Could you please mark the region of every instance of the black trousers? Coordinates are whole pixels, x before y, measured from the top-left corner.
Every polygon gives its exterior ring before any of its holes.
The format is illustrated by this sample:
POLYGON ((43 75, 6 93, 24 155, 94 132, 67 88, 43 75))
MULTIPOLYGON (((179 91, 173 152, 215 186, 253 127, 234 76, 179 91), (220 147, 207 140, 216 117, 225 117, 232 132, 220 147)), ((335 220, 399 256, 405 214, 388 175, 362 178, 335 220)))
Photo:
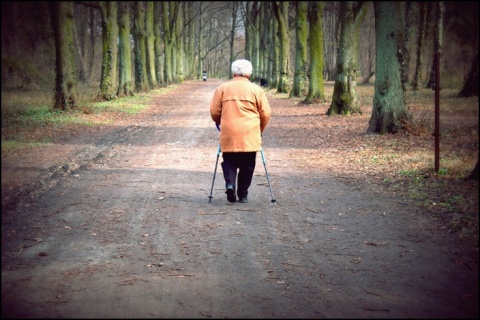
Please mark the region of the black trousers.
POLYGON ((256 163, 256 152, 225 152, 222 154, 223 160, 221 164, 227 188, 230 184, 236 191, 238 197, 241 198, 247 197, 248 193, 248 188, 250 187, 256 163), (237 180, 237 169, 238 171, 238 186, 235 188, 237 180))

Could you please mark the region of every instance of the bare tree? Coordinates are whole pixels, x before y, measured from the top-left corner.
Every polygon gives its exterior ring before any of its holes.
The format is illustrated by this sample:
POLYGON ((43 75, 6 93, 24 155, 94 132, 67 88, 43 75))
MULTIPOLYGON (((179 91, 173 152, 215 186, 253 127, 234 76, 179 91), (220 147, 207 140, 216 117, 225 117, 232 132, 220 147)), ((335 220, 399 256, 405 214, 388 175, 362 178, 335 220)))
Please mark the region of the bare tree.
POLYGON ((90 43, 86 39, 88 30, 87 27, 88 20, 87 17, 88 8, 84 6, 80 5, 74 3, 73 11, 75 19, 74 20, 74 36, 77 54, 78 67, 78 71, 77 76, 78 80, 82 82, 86 82, 86 73, 88 54, 88 47, 90 43))
POLYGON ((162 19, 162 3, 158 1, 155 1, 154 10, 155 13, 154 18, 154 28, 155 40, 154 44, 155 58, 155 70, 157 83, 160 85, 164 85, 164 62, 163 39, 161 36, 163 30, 162 19))
POLYGON ((356 88, 358 65, 358 54, 359 30, 366 12, 364 2, 357 3, 350 1, 345 1, 340 3, 340 14, 341 24, 340 43, 337 61, 337 74, 335 78, 334 90, 332 100, 330 107, 327 111, 328 115, 338 114, 349 115, 356 113, 361 114, 361 110, 358 104, 358 97, 356 88))
POLYGON ((434 58, 430 68, 429 78, 426 87, 428 88, 435 89, 436 83, 435 84, 436 72, 436 59, 440 56, 437 56, 437 52, 441 52, 441 45, 442 41, 441 36, 442 38, 444 7, 443 2, 439 1, 441 2, 429 3, 430 7, 428 18, 430 28, 430 32, 433 42, 433 50, 434 58))
POLYGON ((110 100, 116 98, 116 92, 118 88, 117 84, 118 66, 118 5, 117 1, 99 1, 102 23, 103 54, 102 61, 102 66, 100 86, 98 97, 105 100, 110 100))
POLYGON ((119 82, 117 92, 117 96, 132 96, 134 88, 132 70, 133 70, 132 63, 132 55, 130 41, 130 4, 127 2, 119 2, 119 44, 118 48, 119 52, 119 82))
POLYGON ((411 117, 406 108, 405 97, 401 81, 401 68, 398 53, 400 48, 402 35, 400 34, 403 30, 402 23, 398 12, 400 12, 399 2, 379 1, 381 2, 374 2, 375 22, 376 28, 376 67, 377 67, 372 115, 369 122, 368 133, 397 133, 401 128, 404 122, 409 120, 411 117))
POLYGON ((324 78, 327 80, 334 80, 336 73, 336 63, 340 29, 339 14, 339 1, 329 1, 325 3, 324 14, 324 55, 325 59, 324 74, 324 78))
POLYGON ((156 77, 156 73, 155 62, 156 62, 155 55, 155 42, 156 38, 154 30, 154 9, 155 1, 147 1, 145 5, 145 20, 146 43, 146 58, 147 76, 150 88, 156 88, 158 85, 156 77))
POLYGON ((405 91, 407 85, 409 81, 410 63, 410 42, 412 30, 413 20, 413 7, 415 4, 415 2, 407 1, 405 3, 405 19, 404 38, 402 52, 402 58, 401 62, 402 72, 402 85, 405 91))
POLYGON ((366 84, 370 83, 375 74, 375 22, 373 8, 373 2, 365 2, 366 11, 366 15, 360 28, 361 39, 362 39, 359 43, 359 66, 360 74, 363 78, 362 82, 366 84))
POLYGON ((134 51, 135 87, 135 91, 147 91, 149 87, 147 75, 146 59, 146 41, 145 18, 145 13, 144 2, 138 0, 135 4, 135 16, 133 26, 133 31, 132 33, 134 41, 134 51))
POLYGON ((175 1, 162 1, 163 26, 164 52, 165 63, 164 64, 164 81, 166 85, 170 85, 173 81, 173 70, 174 72, 173 63, 173 59, 174 33, 174 24, 177 18, 178 13, 177 4, 175 1))
POLYGON ((280 46, 280 56, 279 67, 280 73, 279 82, 277 88, 277 93, 288 93, 288 88, 287 81, 289 66, 289 51, 290 47, 288 11, 289 1, 272 1, 273 6, 273 10, 279 26, 278 33, 279 42, 280 46))
POLYGON ((310 64, 308 76, 309 78, 307 95, 303 102, 307 104, 318 100, 322 101, 325 99, 323 73, 324 66, 323 59, 323 16, 324 2, 313 1, 309 3, 308 14, 308 21, 310 25, 309 37, 310 47, 310 64))
MULTIPOLYGON (((195 19, 196 15, 194 14, 194 10, 195 10, 193 1, 188 1, 187 6, 185 10, 186 19, 187 23, 187 37, 185 38, 186 44, 185 42, 186 54, 186 65, 185 63, 187 79, 193 79, 195 75, 194 71, 196 70, 195 63, 195 19)), ((196 75, 199 75, 198 71, 196 75)))
MULTIPOLYGON (((260 33, 259 35, 260 17, 260 5, 259 1, 247 1, 246 4, 245 25, 246 39, 245 52, 245 56, 247 60, 251 61, 252 65, 257 66, 259 65, 259 41, 260 33)), ((255 81, 257 75, 253 73, 252 81, 255 81)))
POLYGON ((469 73, 468 74, 464 81, 464 85, 459 93, 460 98, 461 97, 479 96, 479 60, 478 51, 477 53, 472 60, 469 73))
POLYGON ((62 110, 73 109, 77 106, 78 98, 75 54, 74 49, 74 32, 73 9, 71 1, 61 1, 59 2, 49 2, 50 16, 55 39, 55 49, 56 57, 55 68, 56 72, 55 91, 54 108, 62 110))
POLYGON ((178 2, 177 5, 178 15, 177 13, 177 18, 174 23, 174 53, 175 51, 174 58, 174 73, 175 75, 174 82, 179 83, 183 82, 185 77, 184 70, 184 57, 185 53, 184 48, 184 43, 183 39, 184 35, 184 12, 185 2, 178 2))
POLYGON ((307 19, 308 3, 307 1, 298 1, 296 4, 296 14, 295 23, 296 39, 295 62, 295 70, 292 89, 290 93, 290 97, 297 97, 305 95, 307 83, 307 49, 308 27, 307 19))
POLYGON ((419 2, 419 13, 420 17, 417 35, 416 56, 416 65, 414 75, 411 86, 412 86, 412 89, 416 91, 419 90, 419 86, 422 79, 422 71, 424 59, 423 52, 424 54, 424 46, 426 29, 426 25, 427 3, 425 2, 419 2))

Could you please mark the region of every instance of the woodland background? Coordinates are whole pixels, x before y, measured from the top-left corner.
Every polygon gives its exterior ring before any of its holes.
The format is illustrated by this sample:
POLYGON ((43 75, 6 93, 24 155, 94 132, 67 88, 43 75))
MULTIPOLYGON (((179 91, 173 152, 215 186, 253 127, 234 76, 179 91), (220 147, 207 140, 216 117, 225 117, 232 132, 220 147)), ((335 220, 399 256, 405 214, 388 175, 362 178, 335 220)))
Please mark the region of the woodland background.
MULTIPOLYGON (((231 62, 239 57, 254 61, 254 82, 266 79, 265 90, 291 101, 291 109, 303 104, 318 106, 325 115, 340 95, 346 97, 341 103, 347 105, 355 101, 359 106, 349 114, 372 113, 376 93, 377 53, 375 11, 373 2, 341 2, 248 1, 244 2, 163 1, 109 2, 98 1, 30 2, 2 1, 2 155, 37 147, 41 143, 54 141, 56 135, 65 135, 88 115, 96 116, 122 103, 124 96, 142 98, 143 94, 180 84, 184 81, 201 79, 202 71, 206 69, 210 78, 229 79, 231 62), (309 16, 304 19, 309 30, 305 49, 298 43, 301 33, 299 14, 300 2, 307 6, 309 16), (335 94, 344 77, 348 88, 361 92, 358 97, 349 99, 351 92, 344 88, 344 95, 335 94), (309 44, 319 40, 308 37, 322 34, 320 56, 311 53, 309 44), (351 23, 353 39, 349 43, 342 35, 342 27, 351 23), (54 33, 55 25, 67 25, 70 18, 72 23, 63 35, 54 33), (313 68, 321 66, 320 76, 313 81, 313 68), (128 43, 121 46, 121 32, 127 32, 128 43), (126 47, 131 50, 126 60, 119 59, 126 47), (112 28, 120 33, 116 42, 111 39, 112 28), (312 90, 320 94, 308 100, 312 90), (297 59, 305 55, 303 66, 297 59), (354 52, 345 58, 344 51, 354 52), (67 61, 58 61, 68 56, 72 57, 67 61), (280 48, 287 49, 283 57, 280 48), (287 38, 288 46, 281 45, 287 38)), ((402 86, 399 95, 406 100, 406 110, 414 116, 403 123, 400 134, 383 140, 409 141, 408 145, 431 143, 435 80, 435 53, 441 51, 440 68, 442 112, 450 117, 478 117, 478 1, 438 2, 402 2, 386 13, 390 19, 402 22, 398 32, 402 41, 395 43, 402 53, 399 58, 402 86), (441 2, 445 11, 439 20, 438 9, 441 2)), ((413 170, 397 177, 407 189, 413 185, 418 186, 419 177, 435 176, 434 183, 421 185, 426 194, 444 194, 449 212, 474 212, 473 216, 456 218, 451 229, 458 231, 465 227, 478 231, 478 199, 478 187, 462 181, 466 178, 478 179, 478 125, 465 131, 449 128, 442 131, 443 162, 441 170, 435 173, 413 170)), ((371 165, 372 170, 385 172, 393 169, 386 164, 371 165)), ((349 122, 350 118, 340 115, 331 118, 330 126, 334 128, 333 122, 349 122)), ((345 146, 346 141, 332 139, 331 143, 345 146)))

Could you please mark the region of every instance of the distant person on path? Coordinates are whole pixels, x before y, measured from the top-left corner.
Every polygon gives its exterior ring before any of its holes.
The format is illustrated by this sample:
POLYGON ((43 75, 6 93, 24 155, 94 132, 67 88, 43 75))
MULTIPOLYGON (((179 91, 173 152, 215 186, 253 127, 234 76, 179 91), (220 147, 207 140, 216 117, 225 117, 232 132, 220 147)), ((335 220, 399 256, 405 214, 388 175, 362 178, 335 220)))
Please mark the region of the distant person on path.
POLYGON ((251 62, 244 59, 233 61, 231 68, 233 79, 220 85, 214 93, 210 107, 211 117, 220 130, 220 148, 223 158, 222 167, 226 188, 227 200, 232 203, 238 199, 240 203, 248 202, 248 192, 256 165, 256 153, 261 150, 262 134, 270 120, 271 109, 263 88, 249 81, 253 68, 251 62), (237 175, 238 169, 238 185, 236 189, 237 175))

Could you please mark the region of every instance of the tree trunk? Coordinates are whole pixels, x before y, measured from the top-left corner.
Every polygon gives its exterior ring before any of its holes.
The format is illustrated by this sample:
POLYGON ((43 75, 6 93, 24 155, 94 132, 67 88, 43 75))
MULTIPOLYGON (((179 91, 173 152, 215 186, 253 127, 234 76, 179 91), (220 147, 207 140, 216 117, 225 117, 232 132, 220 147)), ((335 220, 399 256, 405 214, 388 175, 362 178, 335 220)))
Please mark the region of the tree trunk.
MULTIPOLYGON (((245 29, 245 58, 251 62, 253 66, 259 65, 255 59, 255 54, 257 53, 255 47, 256 47, 255 42, 258 38, 259 2, 257 1, 247 1, 246 4, 245 29)), ((253 82, 256 76, 252 74, 252 80, 253 82)))
MULTIPOLYGON (((203 2, 199 2, 199 10, 198 14, 199 14, 197 29, 198 47, 198 60, 197 75, 197 79, 201 79, 204 70, 208 75, 208 70, 205 69, 204 64, 204 52, 203 29, 203 2)), ((246 30, 247 34, 248 30, 246 30)))
POLYGON ((270 55, 269 59, 271 60, 270 78, 268 80, 268 86, 271 90, 277 88, 279 80, 279 71, 280 49, 279 40, 277 36, 278 30, 278 23, 277 19, 272 19, 272 35, 271 39, 272 39, 269 51, 270 55))
POLYGON ((477 158, 477 162, 475 167, 471 173, 466 179, 467 180, 475 180, 479 181, 480 176, 479 169, 479 161, 477 158))
POLYGON ((289 5, 289 1, 273 1, 273 7, 276 18, 278 22, 279 30, 278 35, 280 47, 280 56, 279 71, 280 69, 279 82, 277 88, 277 93, 288 93, 288 86, 287 81, 288 77, 289 57, 289 51, 290 47, 289 42, 288 7, 289 5))
POLYGON ((413 15, 413 10, 412 6, 415 5, 415 2, 405 1, 405 28, 403 45, 402 52, 402 59, 401 63, 402 71, 402 85, 405 91, 409 81, 410 63, 410 54, 409 50, 410 46, 410 41, 412 25, 413 15))
MULTIPOLYGON (((261 81, 267 77, 266 71, 267 69, 268 49, 268 34, 269 14, 270 8, 268 2, 262 1, 260 4, 260 13, 259 36, 259 43, 258 62, 259 64, 254 66, 256 71, 254 76, 250 79, 254 82, 261 81)), ((232 75, 229 76, 232 78, 232 75)))
POLYGON ((277 28, 276 29, 277 22, 275 18, 271 9, 271 4, 270 7, 270 17, 268 25, 268 29, 267 36, 268 34, 267 49, 267 58, 266 56, 268 62, 267 67, 266 77, 264 80, 264 84, 266 87, 275 88, 277 83, 274 77, 276 66, 275 62, 276 60, 276 35, 275 35, 277 28))
POLYGON ((324 66, 323 55, 323 10, 326 3, 318 1, 313 1, 309 2, 308 15, 308 19, 310 26, 309 36, 310 50, 310 60, 308 90, 307 95, 303 102, 306 104, 312 103, 318 100, 325 101, 323 73, 324 66))
POLYGON ((119 83, 117 91, 117 96, 132 96, 134 87, 132 73, 132 61, 131 59, 132 55, 130 41, 130 11, 128 2, 119 2, 119 83))
POLYGON ((308 1, 298 1, 296 4, 297 9, 295 22, 296 38, 295 70, 292 89, 290 93, 290 97, 297 97, 304 96, 306 92, 307 78, 307 74, 306 70, 307 66, 307 48, 308 28, 307 19, 308 1))
POLYGON ((195 27, 194 22, 194 6, 193 2, 189 1, 187 5, 186 14, 187 12, 187 19, 188 23, 187 30, 188 36, 186 48, 187 49, 186 58, 186 73, 188 79, 193 79, 195 75, 194 70, 195 72, 195 40, 196 42, 194 28, 195 27))
POLYGON ((61 1, 57 2, 48 2, 50 13, 52 27, 55 39, 55 46, 56 60, 55 64, 56 70, 54 108, 62 110, 74 109, 77 105, 78 99, 76 71, 76 62, 75 57, 74 46, 73 10, 71 1, 61 1))
POLYGON ((174 40, 173 42, 175 47, 174 50, 175 53, 174 58, 175 77, 174 82, 179 83, 183 82, 185 77, 184 72, 184 50, 183 43, 184 45, 183 38, 184 34, 183 30, 184 12, 184 2, 179 1, 181 2, 177 2, 177 12, 178 10, 177 18, 174 22, 174 40))
POLYGON ((459 94, 459 97, 463 97, 478 96, 479 94, 479 61, 478 51, 477 53, 472 61, 471 67, 467 77, 465 79, 463 87, 459 94))
POLYGON ((356 90, 358 63, 358 48, 359 30, 361 22, 365 15, 365 7, 363 2, 354 8, 354 2, 350 1, 340 2, 340 14, 341 24, 340 43, 337 61, 337 74, 335 80, 334 90, 331 104, 326 114, 331 115, 335 114, 348 115, 356 113, 362 113, 358 103, 358 96, 356 90))
POLYGON ((377 69, 375 85, 375 89, 372 113, 367 133, 396 133, 402 128, 402 123, 409 120, 410 116, 406 108, 405 97, 401 82, 401 68, 398 54, 401 43, 401 37, 398 33, 403 31, 401 20, 398 14, 399 10, 399 2, 386 2, 374 2, 375 21, 376 31, 376 65, 377 69))
POLYGON ((424 44, 426 29, 426 8, 427 2, 419 2, 419 9, 420 15, 418 31, 417 39, 416 54, 416 64, 414 76, 412 82, 412 89, 418 92, 420 83, 422 79, 423 58, 424 44))
POLYGON ((324 78, 327 80, 334 80, 336 75, 336 64, 338 45, 339 33, 340 27, 339 18, 339 1, 330 1, 325 3, 324 14, 324 47, 325 57, 324 78))
POLYGON ((176 6, 174 1, 162 1, 163 7, 163 26, 164 36, 163 34, 164 42, 164 56, 165 60, 164 65, 164 81, 167 86, 173 82, 173 75, 174 69, 172 64, 173 58, 174 22, 176 19, 176 6))
POLYGON ((147 72, 147 76, 150 88, 156 88, 158 85, 156 77, 155 58, 155 44, 154 21, 154 8, 155 2, 151 1, 147 1, 145 5, 145 15, 146 45, 146 55, 147 59, 146 62, 147 72))
POLYGON ((86 25, 87 21, 85 11, 87 10, 82 6, 76 6, 73 11, 78 18, 74 20, 74 36, 76 48, 78 59, 78 73, 77 75, 78 81, 86 82, 86 54, 88 47, 88 41, 86 41, 86 35, 87 27, 86 25), (75 20, 78 21, 79 27, 75 24, 75 20))
POLYGON ((155 10, 154 23, 154 27, 155 41, 154 45, 155 55, 155 70, 157 83, 162 86, 164 83, 163 74, 164 76, 164 69, 163 44, 163 40, 161 36, 162 24, 161 18, 162 18, 161 8, 162 4, 158 1, 155 1, 154 12, 155 10))
MULTIPOLYGON (((434 57, 437 50, 436 46, 437 44, 437 26, 436 22, 438 15, 438 10, 437 2, 427 2, 428 9, 427 18, 427 31, 426 36, 427 40, 430 33, 433 44, 433 53, 434 57)), ((431 88, 433 91, 435 88, 435 74, 436 62, 434 58, 430 68, 429 76, 427 81, 426 88, 431 88)))
MULTIPOLYGON (((254 1, 254 12, 255 10, 253 24, 254 22, 253 29, 253 37, 252 41, 253 45, 252 52, 252 58, 251 62, 253 66, 258 66, 260 63, 260 54, 259 56, 260 48, 260 10, 261 6, 258 2, 254 1)), ((250 79, 254 82, 258 81, 259 75, 253 74, 253 77, 250 79)))
MULTIPOLYGON (((237 1, 232 1, 234 2, 230 2, 231 8, 231 19, 232 23, 230 32, 229 51, 229 65, 231 66, 235 59, 235 52, 234 47, 235 33, 237 21, 238 3, 237 1)), ((229 68, 229 78, 233 78, 233 76, 231 73, 231 68, 229 68)))
POLYGON ((102 20, 102 32, 103 46, 102 65, 100 86, 100 90, 98 94, 99 99, 110 100, 116 98, 117 82, 118 47, 117 38, 118 40, 118 26, 117 22, 118 16, 118 5, 116 1, 99 1, 102 20))
POLYGON ((90 45, 89 43, 90 51, 89 55, 88 78, 91 83, 94 79, 94 75, 95 75, 94 71, 95 53, 95 44, 96 34, 94 30, 95 30, 95 9, 91 8, 90 7, 89 21, 89 25, 90 35, 89 39, 90 45))
POLYGON ((135 3, 135 7, 134 30, 133 34, 134 38, 135 70, 135 88, 136 92, 147 91, 149 88, 147 76, 146 59, 146 43, 145 20, 145 11, 143 2, 139 1, 135 3))

